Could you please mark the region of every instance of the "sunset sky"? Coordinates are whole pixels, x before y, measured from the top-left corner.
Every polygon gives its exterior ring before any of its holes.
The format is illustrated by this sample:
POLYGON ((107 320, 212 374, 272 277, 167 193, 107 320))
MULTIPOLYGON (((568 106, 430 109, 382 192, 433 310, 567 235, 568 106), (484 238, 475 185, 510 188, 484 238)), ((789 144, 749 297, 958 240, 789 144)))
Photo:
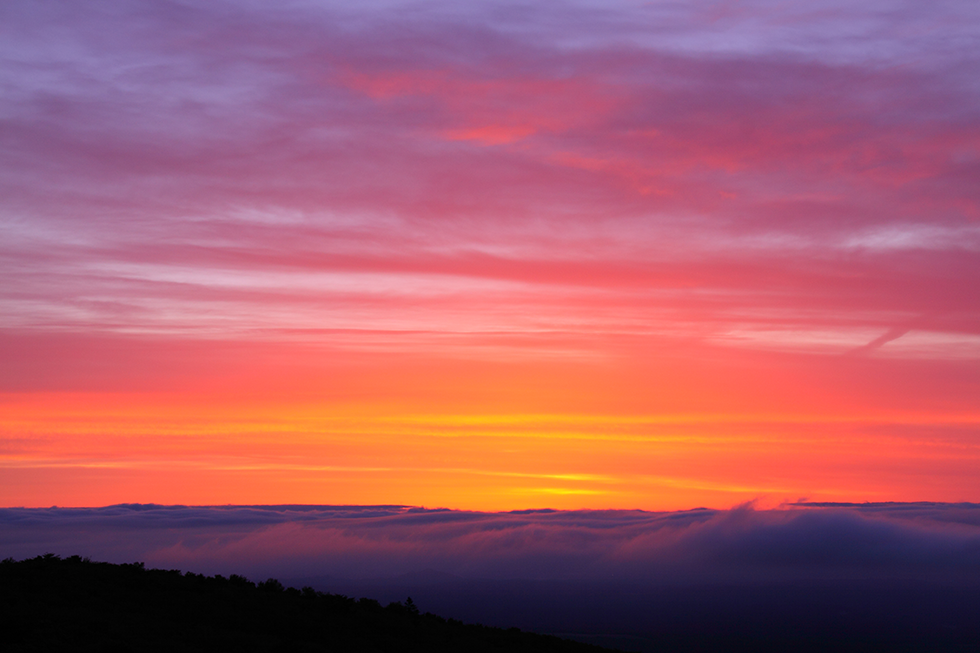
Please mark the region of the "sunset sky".
POLYGON ((980 501, 980 3, 965 0, 556 2, 60 1, 7 0, 0 5, 0 506, 103 506, 111 504, 385 504, 484 510, 607 508, 665 510, 808 501, 980 501))

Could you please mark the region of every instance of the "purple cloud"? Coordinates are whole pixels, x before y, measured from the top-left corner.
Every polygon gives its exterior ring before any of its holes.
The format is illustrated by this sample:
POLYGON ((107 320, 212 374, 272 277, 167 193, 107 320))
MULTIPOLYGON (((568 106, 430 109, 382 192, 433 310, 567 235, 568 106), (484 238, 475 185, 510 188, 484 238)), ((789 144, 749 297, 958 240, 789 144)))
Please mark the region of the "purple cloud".
POLYGON ((354 579, 387 578, 429 570, 461 578, 614 581, 703 581, 811 578, 882 578, 895 577, 977 578, 980 573, 980 509, 974 504, 914 504, 806 505, 789 509, 760 511, 747 506, 725 511, 703 509, 670 513, 634 511, 539 511, 484 513, 398 507, 260 506, 196 507, 127 505, 88 509, 2 509, 0 555, 21 558, 50 551, 65 555, 77 554, 119 562, 141 560, 154 567, 186 569, 198 572, 296 578, 326 576, 354 579))
MULTIPOLYGON (((316 324, 364 330, 387 319, 410 274, 429 279, 434 297, 487 296, 483 283, 522 284, 525 294, 507 286, 491 304, 507 306, 498 315, 551 304, 557 315, 574 313, 597 288, 622 296, 614 308, 623 313, 647 301, 641 289, 664 293, 658 304, 682 313, 695 303, 701 324, 727 344, 755 342, 724 335, 746 324, 730 314, 750 312, 752 333, 894 328, 896 315, 947 341, 976 336, 976 315, 969 308, 978 251, 976 171, 980 155, 977 90, 965 72, 976 67, 975 8, 968 3, 862 5, 787 3, 573 3, 554 7, 515 3, 322 5, 292 2, 272 8, 234 3, 133 2, 82 8, 69 3, 6 3, 3 16, 0 270, 12 282, 0 294, 6 329, 65 328, 118 332, 249 334, 287 325, 300 330, 316 324), (350 318, 339 321, 319 308, 325 293, 350 318), (669 295, 693 286, 712 299, 678 301, 669 295), (827 312, 829 325, 814 324, 813 307, 827 312)), ((459 313, 490 315, 490 307, 428 302, 408 292, 417 313, 403 313, 402 328, 429 329, 459 313)), ((470 332, 528 328, 500 319, 465 325, 470 332)))

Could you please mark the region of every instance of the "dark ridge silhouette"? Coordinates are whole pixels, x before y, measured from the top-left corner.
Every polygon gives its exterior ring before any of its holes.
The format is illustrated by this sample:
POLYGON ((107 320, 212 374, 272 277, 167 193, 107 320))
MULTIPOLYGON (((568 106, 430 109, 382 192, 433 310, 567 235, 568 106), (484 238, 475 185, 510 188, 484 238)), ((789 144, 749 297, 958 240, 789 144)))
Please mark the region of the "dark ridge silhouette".
MULTIPOLYGON (((389 599, 411 595, 437 610, 463 619, 501 625, 517 625, 577 641, 519 630, 468 624, 419 611, 411 599, 388 603, 313 590, 288 588, 274 578, 256 584, 237 574, 228 578, 145 568, 142 563, 116 565, 48 554, 17 562, 9 558, 0 563, 0 651, 335 651, 339 652, 432 651, 598 653, 608 650, 584 642, 654 653, 936 653, 980 651, 980 588, 972 575, 956 583, 900 579, 838 579, 659 585, 585 582, 470 581, 436 573, 433 584, 420 583, 411 575, 396 579, 403 584, 338 588, 354 595, 370 594, 389 599)), ((317 578, 295 582, 319 584, 317 578)), ((323 589, 339 587, 324 581, 323 589)))
POLYGON ((420 612, 410 598, 383 606, 376 600, 285 587, 274 578, 257 584, 235 574, 228 578, 145 568, 143 563, 117 564, 95 562, 75 556, 64 559, 48 554, 17 562, 9 558, 0 563, 0 621, 4 651, 334 651, 353 652, 422 651, 600 653, 609 649, 519 630, 484 627, 420 612))

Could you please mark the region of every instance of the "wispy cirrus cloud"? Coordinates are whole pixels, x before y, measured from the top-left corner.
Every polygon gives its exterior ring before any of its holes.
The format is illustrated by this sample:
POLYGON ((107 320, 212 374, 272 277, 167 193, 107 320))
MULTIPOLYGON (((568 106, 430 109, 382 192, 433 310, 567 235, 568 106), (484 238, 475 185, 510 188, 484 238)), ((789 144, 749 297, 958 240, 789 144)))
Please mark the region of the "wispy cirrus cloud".
POLYGON ((968 2, 862 4, 783 2, 335 3, 127 2, 107 4, 6 2, 0 10, 0 408, 4 440, 19 452, 1 463, 22 475, 2 501, 38 505, 63 492, 96 504, 131 500, 181 502, 188 487, 211 504, 262 491, 332 502, 344 486, 374 492, 379 483, 310 472, 297 480, 286 451, 320 469, 394 467, 368 458, 414 457, 383 497, 356 492, 344 499, 501 508, 562 499, 561 505, 730 506, 763 491, 820 498, 972 499, 975 452, 949 432, 975 432, 978 371, 980 91, 975 81, 978 10, 968 2), (666 427, 610 454, 603 440, 578 448, 578 431, 534 450, 555 467, 534 469, 516 436, 507 448, 459 439, 443 450, 418 433, 399 431, 395 447, 374 418, 561 414, 607 419, 707 415, 698 443, 675 449, 666 427), (493 472, 682 479, 684 486, 637 480, 630 491, 585 483, 488 484, 493 472), (278 453, 234 429, 260 403, 270 433, 287 423, 278 453), (281 469, 237 486, 212 468, 267 464, 281 469), (781 425, 763 446, 742 425, 752 421, 781 425), (154 460, 189 474, 175 486, 154 460), (861 429, 893 428, 887 447, 861 429), (477 470, 468 476, 424 476, 430 469, 477 470), (801 445, 800 429, 823 434, 801 445))
MULTIPOLYGON (((642 302, 636 286, 662 291, 696 287, 716 297, 699 305, 717 321, 731 321, 718 306, 773 308, 773 281, 796 298, 790 311, 834 295, 833 309, 846 314, 850 301, 888 312, 924 313, 952 285, 969 286, 976 198, 971 172, 979 158, 975 90, 959 73, 971 56, 968 8, 950 2, 924 18, 914 7, 810 8, 792 5, 571 5, 560 10, 514 4, 470 7, 386 5, 385 11, 299 4, 268 10, 259 7, 131 4, 82 13, 66 5, 6 8, 12 30, 5 44, 5 267, 19 281, 4 294, 9 327, 61 324, 114 329, 165 314, 177 318, 161 328, 226 329, 216 311, 200 311, 197 298, 227 297, 229 322, 249 325, 248 306, 280 306, 273 319, 286 325, 311 297, 341 297, 326 284, 310 292, 306 271, 342 274, 343 296, 358 296, 368 322, 391 310, 376 274, 422 272, 445 297, 479 294, 474 277, 504 277, 539 289, 496 300, 506 314, 540 302, 555 282, 623 293, 623 304, 642 302), (887 257, 918 248, 936 252, 944 266, 920 259, 910 268, 887 257), (933 271, 920 294, 890 290, 923 278, 917 264, 933 271), (858 249, 877 260, 841 260, 837 248, 858 249), (272 293, 254 283, 263 274, 284 279, 272 293), (90 289, 58 293, 73 277, 90 289), (256 291, 249 297, 228 288, 223 279, 256 291), (258 225, 246 215, 286 216, 258 225), (845 292, 837 281, 843 270, 849 279, 845 292)), ((591 303, 586 289, 560 302, 560 312, 591 303)), ((335 322, 330 313, 314 312, 308 319, 335 322)), ((404 275, 401 288, 418 288, 418 280, 404 275)))

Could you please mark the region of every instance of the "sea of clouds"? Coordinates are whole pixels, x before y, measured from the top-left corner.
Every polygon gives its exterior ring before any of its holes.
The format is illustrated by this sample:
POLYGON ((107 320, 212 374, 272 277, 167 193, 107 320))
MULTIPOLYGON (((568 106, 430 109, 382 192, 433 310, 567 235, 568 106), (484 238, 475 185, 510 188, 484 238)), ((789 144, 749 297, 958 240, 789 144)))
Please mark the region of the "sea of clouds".
POLYGON ((490 513, 397 506, 169 506, 128 504, 97 508, 0 509, 0 557, 22 558, 49 552, 115 562, 144 561, 148 566, 208 573, 290 577, 323 576, 352 579, 376 579, 431 572, 473 579, 599 580, 716 580, 720 579, 915 576, 980 579, 980 504, 907 503, 903 504, 800 504, 773 510, 755 510, 750 504, 729 510, 699 509, 679 512, 542 510, 490 513))
POLYGON ((489 513, 396 506, 170 506, 129 504, 95 508, 8 508, 0 510, 0 557, 25 558, 49 552, 113 562, 143 561, 147 566, 212 574, 242 574, 254 580, 277 577, 287 585, 391 602, 411 597, 422 610, 465 621, 551 633, 633 651, 735 650, 973 650, 980 633, 980 504, 806 504, 759 511, 750 504, 727 510, 698 509, 678 512, 541 510, 489 513))

